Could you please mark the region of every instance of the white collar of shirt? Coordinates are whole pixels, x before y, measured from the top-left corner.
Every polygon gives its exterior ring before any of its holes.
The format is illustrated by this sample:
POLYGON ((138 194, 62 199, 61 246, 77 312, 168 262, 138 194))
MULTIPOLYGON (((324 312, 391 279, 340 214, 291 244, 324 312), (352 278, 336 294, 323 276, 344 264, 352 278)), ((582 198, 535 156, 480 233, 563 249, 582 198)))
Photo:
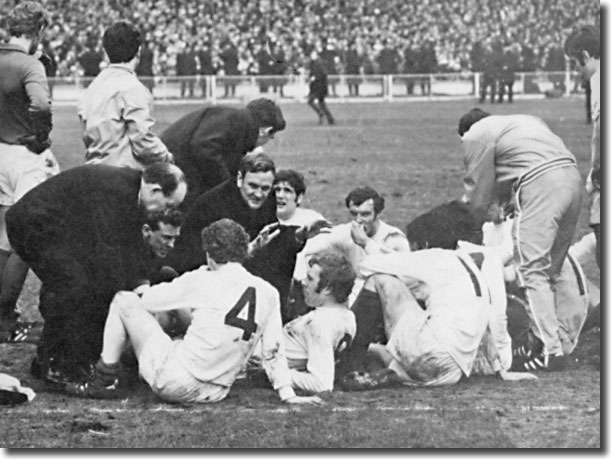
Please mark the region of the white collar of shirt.
POLYGON ((111 63, 113 64, 109 64, 106 68, 111 69, 111 68, 122 69, 129 72, 130 73, 135 74, 135 71, 127 65, 122 63, 111 63))

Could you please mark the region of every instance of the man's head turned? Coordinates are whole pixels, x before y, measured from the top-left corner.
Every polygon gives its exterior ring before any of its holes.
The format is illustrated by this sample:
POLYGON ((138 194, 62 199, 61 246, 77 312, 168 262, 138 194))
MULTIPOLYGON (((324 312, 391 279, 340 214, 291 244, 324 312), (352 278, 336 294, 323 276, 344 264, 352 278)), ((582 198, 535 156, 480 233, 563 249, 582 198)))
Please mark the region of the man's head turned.
POLYGON ((49 25, 49 14, 40 3, 33 1, 25 1, 16 5, 9 13, 7 18, 8 32, 11 37, 24 37, 31 41, 28 51, 29 55, 35 53, 42 39, 44 29, 49 25))
POLYGON ((164 211, 169 208, 175 208, 183 201, 187 191, 186 179, 182 170, 175 165, 163 162, 157 162, 145 168, 142 175, 141 186, 139 196, 139 205, 147 212, 153 212, 164 211))
POLYGON ((259 139, 256 146, 264 145, 269 140, 274 137, 274 134, 285 129, 286 125, 282 112, 278 105, 268 98, 259 98, 250 102, 246 107, 256 121, 259 129, 259 139))
POLYGON ((465 133, 470 129, 472 125, 484 118, 490 116, 490 114, 478 108, 473 108, 462 116, 459 121, 458 128, 458 135, 462 138, 465 133))
POLYGON ((585 25, 573 30, 564 42, 564 51, 567 56, 576 63, 577 70, 581 72, 584 77, 589 78, 596 70, 595 61, 600 60, 600 31, 595 27, 591 25, 585 25))
POLYGON ((18 36, 25 35, 29 37, 37 36, 41 30, 48 26, 49 22, 49 14, 39 2, 33 1, 25 1, 16 5, 9 13, 7 19, 9 35, 14 36, 18 36))
POLYGON ((291 169, 278 170, 275 176, 274 185, 273 185, 276 198, 277 210, 278 216, 283 219, 288 219, 293 215, 301 203, 306 190, 305 180, 302 174, 291 169))
POLYGON ((203 229, 201 234, 203 251, 217 264, 223 264, 231 262, 242 263, 246 259, 248 252, 249 236, 241 225, 230 219, 225 218, 217 221, 209 225, 203 229))
POLYGON ((142 42, 142 37, 138 28, 133 24, 127 21, 118 21, 107 28, 103 36, 103 47, 108 57, 110 63, 125 63, 129 62, 136 57, 142 42))
POLYGON ((180 229, 184 222, 184 215, 178 210, 172 208, 162 212, 153 212, 148 214, 142 227, 143 240, 151 249, 156 256, 164 259, 173 248, 176 240, 180 233, 180 229))
POLYGON ((308 260, 309 267, 306 277, 303 281, 304 293, 304 298, 307 305, 311 307, 317 307, 322 306, 330 300, 335 303, 345 303, 348 299, 353 287, 356 275, 349 261, 341 254, 334 252, 322 252, 314 255, 308 260))

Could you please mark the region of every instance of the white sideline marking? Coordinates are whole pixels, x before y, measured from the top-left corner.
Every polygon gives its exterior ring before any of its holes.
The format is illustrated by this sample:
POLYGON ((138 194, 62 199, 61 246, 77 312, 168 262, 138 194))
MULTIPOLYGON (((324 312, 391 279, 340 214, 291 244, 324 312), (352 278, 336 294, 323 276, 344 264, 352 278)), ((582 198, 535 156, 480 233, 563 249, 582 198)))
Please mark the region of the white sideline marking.
MULTIPOLYGON (((461 408, 457 407, 436 407, 428 405, 416 405, 402 407, 392 406, 370 407, 372 406, 350 407, 335 406, 326 411, 337 413, 350 413, 363 411, 416 412, 461 412, 471 410, 484 412, 489 411, 503 410, 503 408, 478 406, 461 408)), ((214 406, 174 407, 159 406, 152 408, 100 408, 94 407, 85 409, 83 413, 113 414, 147 412, 180 413, 203 413, 207 412, 216 413, 226 412, 227 407, 214 406)), ((576 409, 561 405, 545 405, 541 406, 522 406, 517 409, 523 413, 530 412, 559 412, 575 410, 593 413, 600 410, 600 408, 591 407, 583 409, 576 409)), ((303 407, 256 408, 231 407, 231 411, 245 412, 286 413, 298 411, 303 407)), ((33 410, 33 414, 75 414, 74 410, 58 408, 54 409, 33 410)), ((18 410, 23 414, 23 410, 18 410)))

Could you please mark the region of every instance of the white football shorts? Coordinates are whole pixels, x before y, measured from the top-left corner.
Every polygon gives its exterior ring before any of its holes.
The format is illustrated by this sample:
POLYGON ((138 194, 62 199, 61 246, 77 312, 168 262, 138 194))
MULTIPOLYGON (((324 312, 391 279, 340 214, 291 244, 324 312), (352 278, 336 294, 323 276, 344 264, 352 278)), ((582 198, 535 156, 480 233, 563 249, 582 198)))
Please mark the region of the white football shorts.
POLYGON ((434 319, 427 313, 415 315, 407 311, 400 318, 386 347, 394 359, 388 367, 397 373, 407 385, 426 386, 435 386, 456 384, 462 377, 462 371, 450 354, 443 347, 434 332, 434 319))
POLYGON ((207 403, 220 401, 225 398, 229 392, 228 387, 201 381, 193 377, 182 365, 176 357, 176 346, 180 341, 173 341, 161 329, 149 338, 144 345, 139 360, 139 371, 144 380, 148 383, 155 394, 164 400, 177 403, 207 403))

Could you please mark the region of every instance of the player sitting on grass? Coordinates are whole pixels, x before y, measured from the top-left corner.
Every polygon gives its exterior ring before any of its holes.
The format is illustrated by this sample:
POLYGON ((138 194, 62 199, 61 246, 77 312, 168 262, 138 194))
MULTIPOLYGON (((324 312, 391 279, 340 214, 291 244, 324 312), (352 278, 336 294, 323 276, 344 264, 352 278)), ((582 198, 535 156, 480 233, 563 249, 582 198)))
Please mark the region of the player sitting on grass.
MULTIPOLYGON (((328 252, 314 255, 309 261, 307 275, 303 282, 303 291, 306 304, 314 310, 287 323, 283 329, 284 343, 291 375, 292 387, 306 392, 313 393, 333 390, 335 367, 335 353, 350 344, 356 330, 355 318, 347 303, 348 297, 354 284, 355 274, 347 260, 339 254, 328 252)), ((250 363, 256 368, 257 362, 254 358, 250 363)))
MULTIPOLYGON (((407 225, 406 231, 414 250, 430 247, 439 247, 452 249, 469 247, 468 242, 478 243, 482 241, 485 246, 496 251, 503 264, 503 275, 508 293, 507 320, 508 330, 511 336, 514 356, 512 369, 524 371, 534 369, 526 363, 532 354, 540 351, 542 344, 530 329, 524 294, 518 287, 516 269, 514 263, 514 249, 511 237, 513 221, 506 215, 512 213, 512 206, 508 205, 503 207, 495 203, 488 208, 486 221, 481 228, 477 228, 475 219, 468 210, 465 204, 458 201, 453 201, 438 206, 419 216, 407 225)), ((567 258, 564 262, 558 278, 563 285, 564 294, 555 296, 556 311, 560 325, 558 332, 564 354, 569 355, 575 349, 580 333, 597 322, 595 318, 598 308, 597 287, 586 279, 582 267, 591 258, 590 263, 594 263, 594 252, 591 239, 584 239, 570 248, 567 258), (592 320, 586 321, 588 313, 592 320)))
MULTIPOLYGON (((375 254, 364 258, 361 269, 368 277, 363 289, 368 293, 367 301, 374 295, 378 299, 367 306, 381 309, 385 335, 388 339, 386 344, 372 344, 362 339, 352 345, 369 347, 369 357, 383 368, 369 373, 358 371, 347 372, 340 383, 345 390, 364 390, 395 384, 417 386, 439 386, 457 383, 463 376, 468 377, 473 373, 496 374, 502 379, 510 381, 536 379, 534 375, 526 373, 512 373, 508 371, 511 365, 511 341, 507 334, 505 310, 506 302, 501 261, 492 250, 470 253, 441 249, 428 249, 405 254, 375 254), (419 292, 420 304, 411 292, 411 287, 419 292)), ((377 332, 377 324, 371 322, 367 330, 356 330, 362 336, 374 337, 377 332)), ((357 318, 359 309, 355 312, 359 326, 365 322, 357 318)), ((360 294, 354 305, 364 299, 360 294)), ((351 353, 352 359, 363 354, 351 353)))
POLYGON ((119 361, 127 340, 130 340, 139 363, 139 373, 161 399, 171 402, 217 402, 226 397, 237 375, 246 364, 260 338, 262 345, 262 364, 271 382, 283 401, 292 404, 319 404, 323 401, 316 397, 297 397, 291 387, 291 378, 284 353, 278 293, 271 285, 247 272, 241 264, 247 256, 249 237, 241 226, 230 219, 221 219, 202 230, 202 247, 207 255, 208 265, 186 273, 169 282, 153 286, 140 295, 124 291, 117 293, 111 304, 104 332, 104 344, 101 356, 90 378, 81 384, 69 384, 65 391, 72 395, 93 398, 114 398, 119 395, 118 384, 119 361), (180 316, 191 323, 183 339, 172 341, 150 312, 178 309, 180 316))

